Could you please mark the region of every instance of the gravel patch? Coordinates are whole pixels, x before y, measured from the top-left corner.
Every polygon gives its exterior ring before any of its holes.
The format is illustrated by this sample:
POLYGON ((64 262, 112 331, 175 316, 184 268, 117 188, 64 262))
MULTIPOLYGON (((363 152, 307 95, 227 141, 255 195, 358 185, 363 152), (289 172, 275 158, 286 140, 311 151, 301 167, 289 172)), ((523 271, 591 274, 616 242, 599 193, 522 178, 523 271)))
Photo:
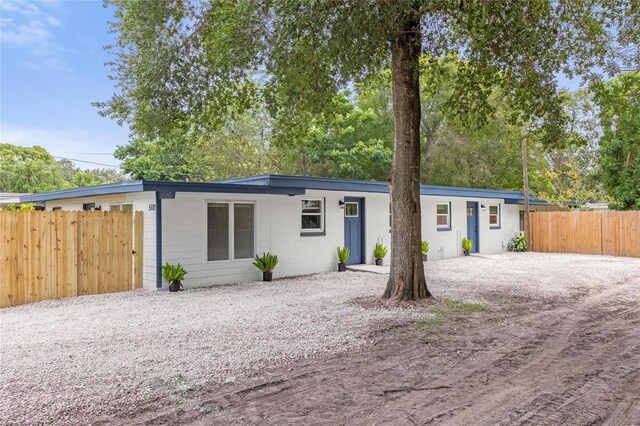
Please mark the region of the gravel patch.
MULTIPOLYGON (((323 274, 279 280, 269 283, 255 282, 186 291, 178 293, 140 291, 48 301, 0 310, 0 354, 2 365, 0 372, 0 424, 82 424, 115 414, 133 414, 146 407, 184 402, 188 391, 203 386, 259 379, 266 368, 286 365, 302 359, 362 350, 372 343, 375 332, 424 318, 428 313, 422 308, 365 308, 351 300, 381 295, 386 283, 387 275, 349 272, 323 274)), ((599 256, 508 253, 496 256, 476 256, 427 262, 426 269, 430 290, 437 296, 495 304, 494 294, 536 298, 562 297, 576 291, 615 284, 640 274, 640 260, 599 256)))
POLYGON ((83 423, 111 413, 129 413, 152 401, 178 401, 184 392, 205 385, 235 382, 251 376, 258 377, 265 368, 284 365, 300 359, 356 350, 372 342, 371 332, 425 317, 425 312, 417 309, 367 309, 347 302, 358 296, 374 296, 382 293, 386 277, 363 273, 340 273, 336 272, 276 281, 269 283, 255 282, 184 291, 179 293, 141 291, 55 300, 0 310, 2 371, 0 376, 0 422, 13 424, 64 422, 83 423))

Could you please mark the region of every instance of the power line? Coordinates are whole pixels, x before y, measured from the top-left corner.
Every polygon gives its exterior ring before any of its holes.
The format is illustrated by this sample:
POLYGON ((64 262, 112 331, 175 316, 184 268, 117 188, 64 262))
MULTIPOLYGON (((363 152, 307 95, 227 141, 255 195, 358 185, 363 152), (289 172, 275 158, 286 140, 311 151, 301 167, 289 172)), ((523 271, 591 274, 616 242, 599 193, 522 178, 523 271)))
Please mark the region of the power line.
POLYGON ((120 166, 113 165, 101 163, 75 159, 65 157, 57 156, 53 156, 53 157, 58 159, 85 163, 103 166, 110 167, 118 169, 120 169, 120 166))
POLYGON ((73 155, 107 155, 112 156, 113 154, 114 153, 109 153, 91 152, 59 152, 60 154, 73 155))

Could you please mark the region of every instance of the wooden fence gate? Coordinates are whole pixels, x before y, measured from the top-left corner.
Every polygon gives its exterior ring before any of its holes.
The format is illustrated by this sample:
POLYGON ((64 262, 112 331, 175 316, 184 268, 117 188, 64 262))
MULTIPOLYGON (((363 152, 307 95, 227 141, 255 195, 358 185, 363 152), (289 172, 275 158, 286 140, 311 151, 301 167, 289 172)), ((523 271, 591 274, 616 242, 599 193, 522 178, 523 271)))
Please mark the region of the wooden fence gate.
POLYGON ((582 211, 578 212, 531 212, 531 239, 533 252, 547 252, 597 254, 619 256, 640 257, 640 211, 582 211))
POLYGON ((41 211, 19 212, 0 212, 0 307, 64 297, 125 291, 142 287, 142 260, 143 212, 95 211, 41 211))

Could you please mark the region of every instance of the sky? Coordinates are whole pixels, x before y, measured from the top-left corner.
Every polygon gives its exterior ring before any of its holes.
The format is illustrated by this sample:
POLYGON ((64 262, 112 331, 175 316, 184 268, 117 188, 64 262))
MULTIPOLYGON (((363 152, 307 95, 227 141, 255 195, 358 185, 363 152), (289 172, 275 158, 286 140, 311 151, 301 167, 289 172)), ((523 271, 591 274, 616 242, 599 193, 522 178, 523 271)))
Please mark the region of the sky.
MULTIPOLYGON (((0 0, 0 141, 25 146, 41 145, 55 156, 112 165, 120 164, 112 155, 116 145, 126 145, 128 138, 128 129, 120 126, 113 120, 99 116, 96 108, 90 102, 108 100, 114 92, 114 82, 108 79, 109 69, 103 64, 112 58, 102 47, 114 41, 114 35, 108 33, 108 21, 112 20, 113 8, 104 8, 101 0, 58 1, 0 0)), ((77 161, 76 165, 82 169, 105 167, 77 161)))
MULTIPOLYGON (((112 58, 102 47, 114 41, 114 35, 108 33, 108 21, 113 19, 113 8, 104 8, 102 0, 0 0, 0 142, 26 146, 41 145, 58 159, 65 158, 73 159, 78 167, 85 169, 121 164, 112 154, 116 146, 127 144, 129 130, 108 118, 100 117, 96 108, 91 106, 91 102, 108 100, 114 92, 114 82, 108 79, 109 69, 103 64, 112 58)), ((559 77, 560 87, 578 88, 578 82, 559 77)))

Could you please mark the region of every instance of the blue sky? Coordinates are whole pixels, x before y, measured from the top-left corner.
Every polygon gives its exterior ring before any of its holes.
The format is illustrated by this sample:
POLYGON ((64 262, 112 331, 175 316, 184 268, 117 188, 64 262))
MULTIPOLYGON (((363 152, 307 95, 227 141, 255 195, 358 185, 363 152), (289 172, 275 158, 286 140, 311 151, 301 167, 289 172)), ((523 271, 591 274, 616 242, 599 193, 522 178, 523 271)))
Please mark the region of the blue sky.
MULTIPOLYGON (((101 0, 70 1, 52 0, 0 0, 0 141, 24 146, 41 145, 55 156, 113 165, 120 164, 111 154, 117 145, 126 145, 129 129, 118 126, 116 122, 99 116, 90 102, 107 100, 114 91, 113 82, 107 78, 109 71, 104 62, 111 59, 102 47, 113 42, 114 36, 108 33, 108 21, 112 19, 112 8, 104 8, 101 0)), ((577 82, 560 78, 560 86, 576 88, 577 82)), ((77 161, 76 166, 83 168, 103 167, 77 161)))
MULTIPOLYGON (((128 131, 111 119, 100 117, 90 102, 108 99, 114 90, 112 81, 107 78, 109 71, 103 63, 111 58, 102 48, 113 41, 113 35, 108 34, 108 21, 112 19, 113 9, 104 9, 102 1, 46 1, 0 0, 0 141, 21 145, 40 145, 56 156, 116 165, 120 162, 110 155, 117 145, 127 144, 128 131)), ((101 166, 77 162, 78 167, 93 168, 101 166)))

